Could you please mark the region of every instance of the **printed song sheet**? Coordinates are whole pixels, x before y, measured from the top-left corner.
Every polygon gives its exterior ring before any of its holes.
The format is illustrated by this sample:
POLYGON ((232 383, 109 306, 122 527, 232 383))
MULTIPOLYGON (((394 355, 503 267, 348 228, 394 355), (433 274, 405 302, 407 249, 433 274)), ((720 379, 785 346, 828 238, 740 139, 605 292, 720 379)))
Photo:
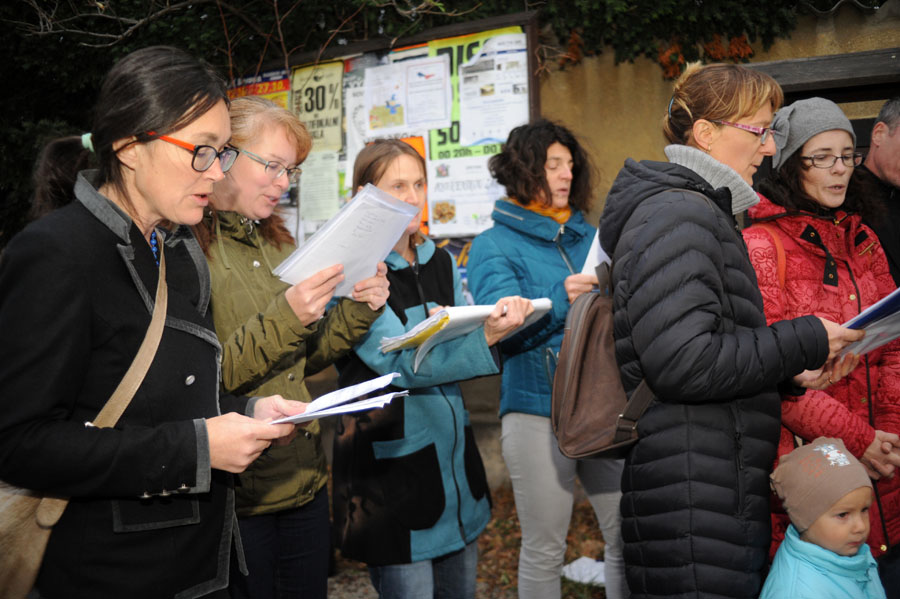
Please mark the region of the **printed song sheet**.
POLYGON ((378 263, 386 258, 414 216, 418 216, 419 210, 368 183, 360 192, 306 242, 272 271, 287 283, 292 285, 304 280, 323 269, 339 263, 344 265, 345 280, 338 285, 334 296, 349 296, 357 282, 375 275, 378 263))
MULTIPOLYGON (((475 305, 473 306, 454 306, 443 308, 401 336, 381 338, 381 349, 383 353, 407 348, 418 347, 414 361, 415 372, 431 348, 440 343, 465 335, 481 326, 494 309, 495 305, 475 305)), ((509 337, 534 323, 546 314, 552 307, 552 301, 548 298, 540 298, 532 300, 534 311, 521 326, 507 335, 509 337)))
POLYGON ((389 374, 326 394, 309 403, 305 412, 299 415, 287 417, 273 421, 272 424, 285 423, 293 423, 298 424, 326 416, 383 407, 395 397, 408 395, 408 391, 394 392, 363 400, 353 401, 361 396, 386 386, 395 378, 399 377, 400 373, 389 373, 389 374))

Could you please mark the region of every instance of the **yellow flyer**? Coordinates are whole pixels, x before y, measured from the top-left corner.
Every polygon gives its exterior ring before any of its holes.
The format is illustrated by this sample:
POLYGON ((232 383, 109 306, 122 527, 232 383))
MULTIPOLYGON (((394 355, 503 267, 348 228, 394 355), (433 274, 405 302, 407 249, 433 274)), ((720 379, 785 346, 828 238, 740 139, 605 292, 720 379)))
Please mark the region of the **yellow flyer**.
POLYGON ((338 61, 313 66, 295 67, 291 75, 291 109, 306 126, 313 140, 313 151, 340 151, 342 147, 342 95, 343 61, 338 61))

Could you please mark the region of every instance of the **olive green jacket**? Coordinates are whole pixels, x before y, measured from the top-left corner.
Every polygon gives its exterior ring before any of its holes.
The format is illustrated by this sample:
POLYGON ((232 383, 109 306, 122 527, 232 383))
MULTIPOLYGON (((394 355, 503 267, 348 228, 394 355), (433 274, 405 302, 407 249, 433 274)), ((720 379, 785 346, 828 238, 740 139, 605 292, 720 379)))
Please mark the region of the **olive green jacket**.
MULTIPOLYGON (((232 393, 256 396, 279 394, 288 399, 310 402, 311 398, 304 382, 305 375, 320 371, 352 349, 382 312, 370 310, 367 304, 342 299, 320 320, 308 327, 303 326, 288 304, 284 293, 288 286, 271 271, 295 249, 293 245, 283 245, 280 250, 262 239, 252 222, 233 212, 217 212, 216 237, 210 245, 208 259, 211 275, 213 316, 217 335, 223 347, 222 370, 222 388, 232 393)), ((238 515, 243 517, 279 511, 308 503, 327 482, 326 458, 322 448, 319 423, 313 420, 288 446, 271 448, 239 476, 239 485, 235 490, 238 515)))

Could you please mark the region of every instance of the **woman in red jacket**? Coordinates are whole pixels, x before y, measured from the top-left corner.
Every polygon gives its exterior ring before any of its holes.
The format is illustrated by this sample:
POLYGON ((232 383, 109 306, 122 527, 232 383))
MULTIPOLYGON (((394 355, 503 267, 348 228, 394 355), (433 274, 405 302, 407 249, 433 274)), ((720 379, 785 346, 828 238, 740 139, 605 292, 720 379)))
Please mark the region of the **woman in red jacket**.
MULTIPOLYGON (((848 119, 835 103, 818 97, 797 102, 777 112, 773 125, 778 151, 773 158, 774 174, 759 186, 765 198, 748 212, 755 224, 743 232, 763 297, 768 323, 809 313, 843 323, 895 289, 886 258, 875 233, 862 223, 863 216, 871 216, 872 206, 867 197, 847 197, 847 189, 855 166, 860 165, 861 155, 855 151, 855 134, 848 119)), ((900 361, 900 344, 895 342, 863 355, 858 365, 848 376, 824 389, 797 396, 782 395, 782 428, 778 456, 788 454, 795 446, 822 436, 838 437, 867 468, 876 485, 876 499, 870 511, 872 526, 868 541, 876 558, 886 553, 891 546, 900 543, 900 477, 891 475, 900 461, 900 361)), ((781 510, 773 512, 773 548, 777 548, 790 521, 781 510)))

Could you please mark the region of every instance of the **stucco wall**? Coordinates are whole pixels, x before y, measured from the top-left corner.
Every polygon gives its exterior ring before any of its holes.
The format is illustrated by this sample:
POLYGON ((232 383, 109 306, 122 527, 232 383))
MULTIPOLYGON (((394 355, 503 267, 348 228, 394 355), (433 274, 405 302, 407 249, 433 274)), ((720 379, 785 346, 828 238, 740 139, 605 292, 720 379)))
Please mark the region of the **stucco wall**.
MULTIPOLYGON (((596 222, 609 187, 627 157, 664 160, 663 148, 665 144, 661 131, 662 118, 671 94, 672 82, 664 80, 658 63, 645 58, 615 66, 612 51, 588 58, 577 66, 551 72, 542 78, 540 88, 542 114, 567 126, 578 134, 593 156, 600 175, 591 218, 596 222)), ((830 17, 802 16, 790 39, 779 40, 765 52, 761 43, 752 44, 755 54, 751 63, 872 50, 900 46, 900 0, 888 0, 876 14, 866 14, 847 3, 830 17)), ((850 118, 875 116, 881 103, 869 102, 843 105, 850 118)))

